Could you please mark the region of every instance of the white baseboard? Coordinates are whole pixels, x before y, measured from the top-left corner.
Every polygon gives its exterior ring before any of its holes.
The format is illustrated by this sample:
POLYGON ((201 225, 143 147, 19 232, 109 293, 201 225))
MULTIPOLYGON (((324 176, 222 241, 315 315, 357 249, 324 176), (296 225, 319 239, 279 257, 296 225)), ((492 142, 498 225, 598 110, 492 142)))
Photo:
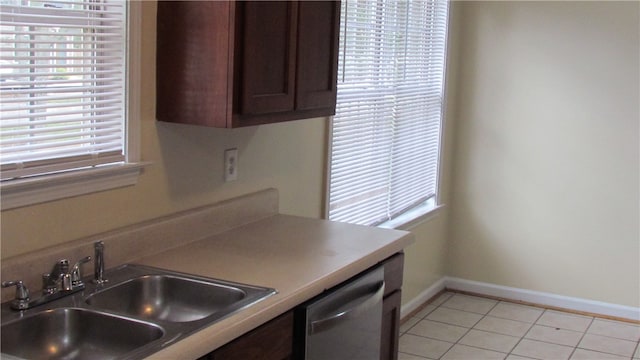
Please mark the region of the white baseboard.
POLYGON ((547 306, 616 317, 640 321, 640 308, 627 306, 586 299, 566 296, 549 293, 510 287, 475 281, 452 277, 445 277, 445 285, 446 289, 465 291, 508 299, 509 300, 520 301, 547 306))
POLYGON ((416 297, 401 307, 401 318, 405 317, 443 289, 458 290, 502 298, 508 300, 525 302, 540 305, 621 318, 638 321, 640 321, 640 308, 615 304, 580 298, 566 296, 543 292, 505 286, 482 282, 475 281, 452 277, 443 277, 416 297))
POLYGON ((446 277, 443 277, 428 288, 423 291, 414 298, 409 301, 401 307, 401 320, 407 316, 417 309, 427 301, 436 295, 440 292, 445 289, 445 285, 446 277))

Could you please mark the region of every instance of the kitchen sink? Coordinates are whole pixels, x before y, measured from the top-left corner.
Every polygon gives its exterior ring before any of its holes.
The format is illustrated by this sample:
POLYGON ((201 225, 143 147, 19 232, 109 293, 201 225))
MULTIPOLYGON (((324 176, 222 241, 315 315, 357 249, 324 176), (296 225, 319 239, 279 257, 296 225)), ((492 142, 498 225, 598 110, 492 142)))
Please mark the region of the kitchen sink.
POLYGON ((233 313, 275 293, 274 289, 242 284, 176 272, 141 265, 127 264, 107 272, 108 283, 86 297, 86 304, 91 308, 160 323, 165 327, 175 323, 189 323, 189 326, 196 326, 200 323, 210 323, 233 313))
POLYGON ((94 307, 115 312, 147 319, 175 322, 188 322, 203 319, 215 313, 233 309, 234 305, 247 297, 247 292, 235 286, 231 286, 209 281, 204 281, 169 275, 146 275, 122 283, 89 296, 86 301, 90 305, 94 307))
POLYGON ((276 293, 274 289, 203 277, 135 264, 126 264, 104 272, 107 283, 95 284, 85 278, 86 287, 82 290, 41 305, 21 311, 11 310, 9 302, 2 304, 1 323, 1 342, 2 358, 9 357, 32 359, 141 359, 276 293))
POLYGON ((79 308, 59 308, 38 313, 2 325, 1 349, 3 353, 27 359, 80 359, 84 358, 101 359, 110 359, 130 352, 162 337, 164 333, 160 327, 149 323, 79 308))

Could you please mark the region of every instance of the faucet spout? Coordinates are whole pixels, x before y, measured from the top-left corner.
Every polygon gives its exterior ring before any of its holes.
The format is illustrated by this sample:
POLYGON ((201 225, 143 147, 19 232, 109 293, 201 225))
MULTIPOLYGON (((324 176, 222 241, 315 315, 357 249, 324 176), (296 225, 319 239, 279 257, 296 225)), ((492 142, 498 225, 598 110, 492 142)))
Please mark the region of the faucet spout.
POLYGON ((67 290, 70 288, 69 267, 69 261, 66 259, 61 259, 55 263, 50 273, 43 274, 43 292, 46 294, 51 294, 55 293, 60 290, 67 290))
POLYGON ((56 263, 53 267, 51 273, 50 271, 50 276, 53 280, 57 280, 58 279, 63 275, 68 273, 69 271, 69 262, 67 259, 63 259, 56 262, 56 263))

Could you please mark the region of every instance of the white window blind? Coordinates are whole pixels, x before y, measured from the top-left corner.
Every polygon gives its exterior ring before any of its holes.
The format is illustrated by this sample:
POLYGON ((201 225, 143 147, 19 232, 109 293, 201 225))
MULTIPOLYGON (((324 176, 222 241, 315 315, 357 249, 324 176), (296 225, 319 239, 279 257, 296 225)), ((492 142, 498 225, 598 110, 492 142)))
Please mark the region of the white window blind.
POLYGON ((346 0, 342 2, 337 107, 332 128, 328 213, 329 219, 367 225, 376 225, 392 219, 436 196, 443 95, 446 40, 448 17, 448 2, 443 0, 362 0, 346 0))
POLYGON ((110 0, 68 0, 54 1, 4 0, 0 5, 0 150, 1 176, 3 180, 121 162, 125 161, 126 76, 126 2, 110 0))

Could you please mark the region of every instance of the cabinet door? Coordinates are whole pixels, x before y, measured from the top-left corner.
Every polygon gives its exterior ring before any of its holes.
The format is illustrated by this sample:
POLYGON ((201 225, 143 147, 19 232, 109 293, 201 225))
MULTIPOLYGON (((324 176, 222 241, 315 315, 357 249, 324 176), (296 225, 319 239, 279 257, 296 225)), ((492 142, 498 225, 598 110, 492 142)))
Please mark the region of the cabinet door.
POLYGON ((297 22, 297 2, 285 1, 248 1, 238 3, 238 10, 237 15, 241 22, 239 30, 239 46, 238 50, 241 54, 240 83, 241 83, 238 112, 243 115, 267 114, 277 112, 292 111, 294 107, 297 22))
POLYGON ((401 302, 401 290, 397 290, 383 299, 383 308, 382 331, 381 337, 380 360, 396 360, 398 355, 399 345, 398 347, 399 339, 400 318, 401 302))
POLYGON ((293 350, 293 312, 288 312, 231 342, 215 351, 209 355, 208 359, 213 360, 283 360, 291 358, 293 350))
POLYGON ((228 126, 227 122, 231 117, 230 91, 232 64, 230 55, 234 9, 230 2, 214 1, 201 2, 181 1, 160 1, 157 8, 156 107, 157 120, 162 121, 223 127, 228 126))
POLYGON ((387 259, 382 263, 384 267, 385 277, 385 297, 396 290, 400 290, 402 285, 403 277, 404 253, 398 253, 387 259))
POLYGON ((340 8, 340 1, 300 1, 298 14, 298 59, 296 81, 296 110, 328 109, 327 115, 335 114, 337 69, 340 8))

